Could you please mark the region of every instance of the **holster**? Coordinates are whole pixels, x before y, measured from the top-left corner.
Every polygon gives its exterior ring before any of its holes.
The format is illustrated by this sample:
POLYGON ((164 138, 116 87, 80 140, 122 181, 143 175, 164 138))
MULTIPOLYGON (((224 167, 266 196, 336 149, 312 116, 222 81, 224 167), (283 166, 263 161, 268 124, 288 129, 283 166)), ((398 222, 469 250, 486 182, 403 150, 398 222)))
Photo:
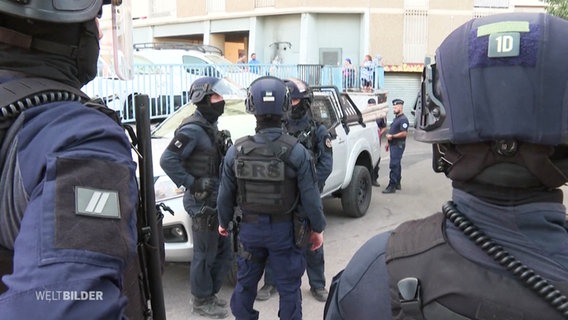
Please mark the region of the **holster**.
POLYGON ((299 248, 304 248, 307 244, 309 240, 310 229, 309 222, 306 218, 300 215, 296 212, 294 212, 293 217, 294 237, 295 245, 299 248))
POLYGON ((203 206, 200 210, 198 214, 192 217, 192 231, 212 231, 217 230, 218 226, 218 221, 217 210, 209 206, 203 206))

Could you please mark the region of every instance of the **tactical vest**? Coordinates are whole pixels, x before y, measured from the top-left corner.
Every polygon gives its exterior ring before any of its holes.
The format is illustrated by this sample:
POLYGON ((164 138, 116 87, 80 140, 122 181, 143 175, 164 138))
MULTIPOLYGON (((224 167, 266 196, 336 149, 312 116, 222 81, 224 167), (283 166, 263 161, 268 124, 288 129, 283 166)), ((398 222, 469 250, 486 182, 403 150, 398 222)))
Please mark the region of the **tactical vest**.
MULTIPOLYGON (((17 162, 15 150, 12 150, 14 140, 22 124, 19 115, 27 109, 52 102, 77 101, 87 106, 98 110, 104 113, 120 125, 120 120, 116 112, 102 105, 91 100, 86 94, 75 88, 56 81, 40 78, 22 78, 0 84, 0 151, 0 203, 2 210, 7 210, 14 213, 14 219, 21 220, 27 205, 27 199, 20 197, 15 198, 13 188, 14 184, 8 181, 13 175, 16 169, 17 162)), ((123 294, 128 297, 128 303, 125 312, 129 319, 146 319, 147 309, 146 305, 149 298, 149 293, 141 288, 145 285, 140 280, 142 270, 137 256, 132 256, 124 271, 123 285, 123 294)), ((12 273, 14 248, 5 248, 0 245, 0 295, 8 289, 1 280, 1 276, 12 273)), ((13 235, 14 239, 19 231, 18 228, 13 235)))
POLYGON ((291 177, 286 174, 286 168, 294 168, 289 161, 289 156, 292 149, 297 142, 296 138, 285 134, 281 135, 277 140, 272 141, 260 134, 256 136, 262 139, 264 143, 256 142, 252 136, 246 136, 238 139, 235 145, 237 152, 234 164, 234 169, 237 180, 238 190, 237 203, 244 212, 259 214, 281 215, 290 213, 296 206, 299 196, 296 177, 291 177))
POLYGON ((288 131, 289 134, 297 138, 298 142, 299 142, 309 151, 311 156, 315 163, 317 163, 317 157, 319 157, 317 146, 318 141, 317 140, 317 131, 318 125, 314 120, 310 120, 307 126, 303 129, 298 131, 292 132, 293 131, 288 131))
MULTIPOLYGON (((446 219, 441 212, 422 220, 405 222, 394 230, 388 241, 386 255, 387 268, 390 276, 391 300, 393 319, 414 319, 416 313, 421 311, 425 320, 450 319, 457 319, 461 320, 476 319, 563 319, 560 313, 554 309, 535 293, 507 273, 501 274, 486 269, 461 256, 445 240, 446 219), (406 278, 417 278, 420 284, 416 300, 401 300, 397 285, 400 280, 406 278)), ((551 282, 562 292, 568 292, 568 282, 551 282)))
POLYGON ((220 164, 222 159, 220 150, 221 150, 225 147, 219 144, 223 143, 219 137, 220 133, 215 126, 210 123, 205 119, 197 114, 194 114, 185 119, 179 127, 180 128, 188 124, 195 124, 201 127, 206 132, 212 143, 213 147, 206 150, 196 150, 184 161, 183 165, 187 172, 196 178, 205 177, 218 177, 220 164))

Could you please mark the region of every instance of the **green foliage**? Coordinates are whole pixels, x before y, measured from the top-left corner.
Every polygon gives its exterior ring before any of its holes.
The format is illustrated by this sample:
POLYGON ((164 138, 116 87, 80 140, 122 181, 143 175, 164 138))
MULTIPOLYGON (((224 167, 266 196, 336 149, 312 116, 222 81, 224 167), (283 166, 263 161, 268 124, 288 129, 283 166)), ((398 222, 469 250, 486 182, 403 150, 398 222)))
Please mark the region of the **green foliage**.
POLYGON ((547 9, 548 13, 552 14, 553 15, 561 17, 565 19, 568 19, 568 0, 549 0, 547 1, 549 5, 547 9))

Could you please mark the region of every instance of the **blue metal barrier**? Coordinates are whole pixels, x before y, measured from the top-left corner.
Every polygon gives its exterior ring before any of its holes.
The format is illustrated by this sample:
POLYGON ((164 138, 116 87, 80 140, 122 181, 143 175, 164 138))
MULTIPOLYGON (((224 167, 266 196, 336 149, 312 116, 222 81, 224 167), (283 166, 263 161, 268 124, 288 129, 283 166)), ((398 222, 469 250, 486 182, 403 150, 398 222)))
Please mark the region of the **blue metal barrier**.
MULTIPOLYGON (((139 94, 147 94, 150 98, 150 119, 155 120, 162 120, 189 101, 188 92, 191 85, 195 79, 205 76, 224 78, 233 83, 235 88, 235 95, 244 99, 246 95, 246 89, 254 79, 266 75, 275 76, 281 78, 288 78, 292 77, 302 79, 310 85, 333 85, 344 91, 360 91, 360 70, 355 69, 350 78, 346 79, 341 66, 328 66, 313 64, 260 64, 252 66, 245 64, 219 65, 147 65, 134 65, 135 74, 132 80, 120 80, 114 75, 99 73, 97 77, 81 89, 92 98, 100 98, 111 108, 120 112, 123 122, 130 123, 135 121, 134 97, 139 94)), ((376 67, 373 72, 375 80, 373 84, 374 90, 382 89, 384 85, 384 68, 376 67)))

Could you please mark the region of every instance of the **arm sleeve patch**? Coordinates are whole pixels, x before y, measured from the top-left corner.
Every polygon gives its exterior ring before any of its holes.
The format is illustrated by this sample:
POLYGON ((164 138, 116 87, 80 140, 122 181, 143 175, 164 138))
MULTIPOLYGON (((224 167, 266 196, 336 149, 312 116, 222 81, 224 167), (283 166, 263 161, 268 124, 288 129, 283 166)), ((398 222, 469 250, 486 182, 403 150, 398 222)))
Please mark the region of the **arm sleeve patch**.
POLYGON ((168 146, 167 149, 173 152, 177 153, 181 153, 186 145, 187 145, 191 138, 183 134, 177 133, 172 140, 168 146))
POLYGON ((134 215, 136 203, 132 203, 132 175, 127 166, 114 162, 97 159, 80 159, 58 158, 56 166, 55 235, 55 247, 61 249, 75 249, 93 251, 121 258, 125 258, 136 237, 136 221, 134 215))

